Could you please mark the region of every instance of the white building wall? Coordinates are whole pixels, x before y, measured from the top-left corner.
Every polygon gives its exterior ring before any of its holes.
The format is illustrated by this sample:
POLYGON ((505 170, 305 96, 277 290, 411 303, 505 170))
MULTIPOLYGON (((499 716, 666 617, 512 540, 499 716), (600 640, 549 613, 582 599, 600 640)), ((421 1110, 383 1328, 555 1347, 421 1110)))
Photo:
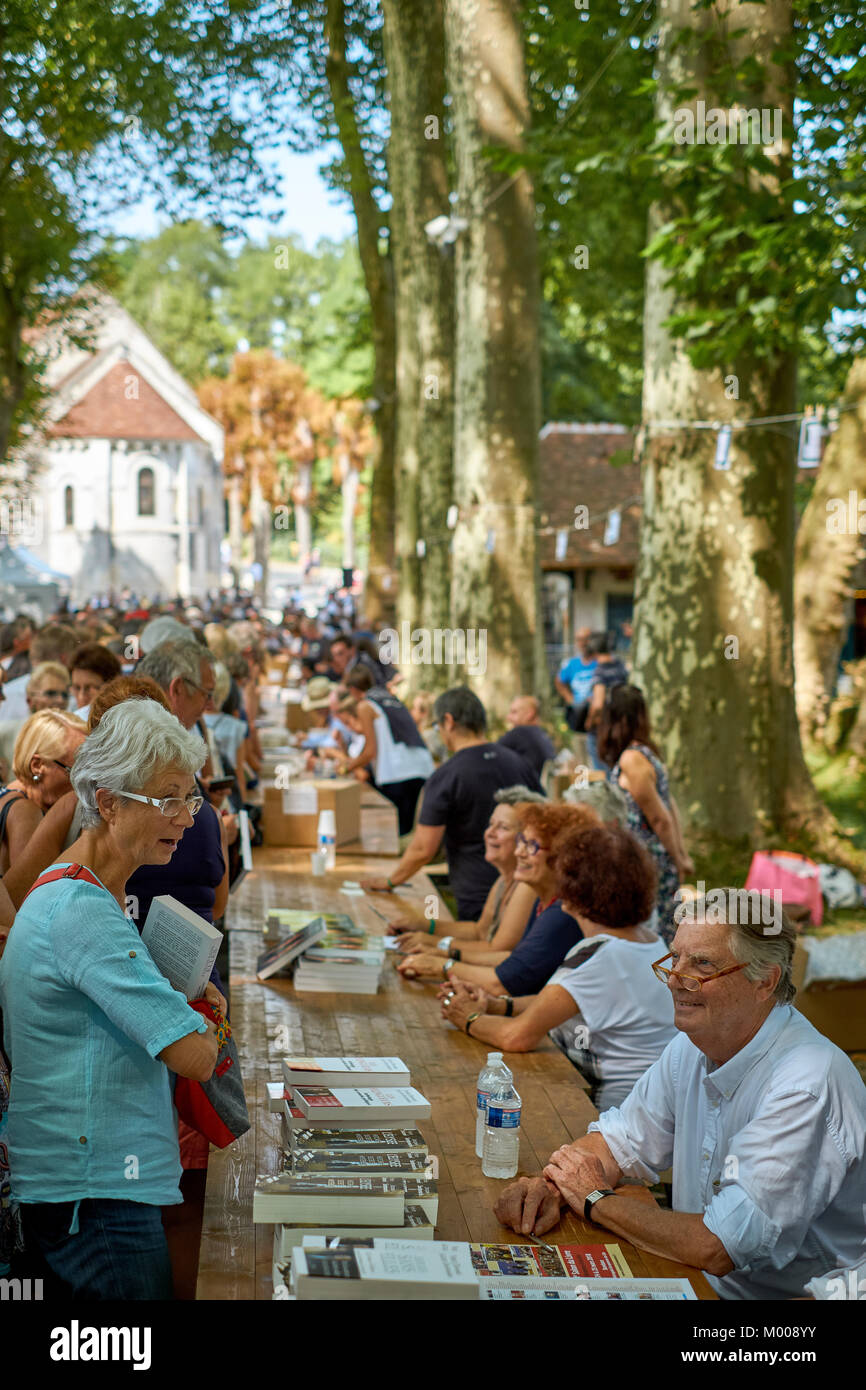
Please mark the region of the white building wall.
POLYGON ((94 594, 128 585, 143 598, 201 595, 219 584, 219 557, 223 526, 221 469, 207 445, 198 441, 181 442, 60 439, 53 440, 44 452, 44 468, 38 485, 44 519, 42 540, 31 548, 53 568, 71 577, 71 595, 77 603, 94 594), (154 516, 139 516, 139 475, 142 468, 153 469, 155 502, 154 516), (73 488, 73 525, 65 525, 65 488, 73 488), (180 556, 189 556, 192 536, 192 563, 185 583, 180 556), (186 473, 186 522, 178 482, 186 473), (109 526, 113 535, 113 560, 109 548, 109 526))

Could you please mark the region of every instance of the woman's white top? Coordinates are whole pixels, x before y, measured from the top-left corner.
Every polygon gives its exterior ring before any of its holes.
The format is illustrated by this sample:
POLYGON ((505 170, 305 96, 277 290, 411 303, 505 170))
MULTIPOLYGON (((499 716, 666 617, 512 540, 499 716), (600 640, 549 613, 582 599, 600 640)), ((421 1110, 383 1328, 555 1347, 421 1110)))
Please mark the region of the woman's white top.
POLYGON ((655 977, 650 966, 667 951, 661 938, 655 937, 649 942, 640 942, 605 933, 582 939, 547 983, 561 986, 573 997, 579 1013, 551 1032, 551 1036, 589 1081, 596 1084, 595 1104, 600 1111, 623 1101, 641 1075, 655 1062, 676 1033, 671 991, 655 977))

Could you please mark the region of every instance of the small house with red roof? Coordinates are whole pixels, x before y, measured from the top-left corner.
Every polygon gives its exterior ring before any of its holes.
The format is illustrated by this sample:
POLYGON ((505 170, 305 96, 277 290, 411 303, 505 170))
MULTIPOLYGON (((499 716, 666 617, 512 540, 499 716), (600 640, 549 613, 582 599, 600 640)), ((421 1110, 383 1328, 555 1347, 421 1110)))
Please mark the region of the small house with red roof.
POLYGON ((623 627, 632 621, 641 503, 640 466, 633 461, 634 439, 632 432, 620 424, 555 422, 546 424, 539 435, 539 548, 545 640, 550 666, 555 667, 574 651, 574 632, 581 627, 623 635, 623 627))
POLYGON ((194 392, 130 315, 111 296, 103 295, 90 315, 85 347, 71 341, 60 326, 41 335, 47 362, 46 375, 51 393, 40 452, 41 538, 30 547, 48 566, 69 576, 71 596, 76 601, 128 587, 145 597, 201 596, 219 585, 224 517, 222 469, 223 429, 201 406, 194 392))

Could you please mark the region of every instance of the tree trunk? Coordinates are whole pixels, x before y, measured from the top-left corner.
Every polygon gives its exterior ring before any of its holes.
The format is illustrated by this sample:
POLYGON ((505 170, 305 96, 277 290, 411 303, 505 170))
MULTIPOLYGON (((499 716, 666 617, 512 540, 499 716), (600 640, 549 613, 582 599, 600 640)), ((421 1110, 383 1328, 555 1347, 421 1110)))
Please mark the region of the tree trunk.
POLYGON ((304 575, 310 559, 312 547, 311 519, 309 502, 312 490, 312 463, 298 463, 297 472, 297 480, 293 494, 295 517, 295 525, 299 551, 299 564, 304 575))
POLYGON ((266 505, 261 485, 260 472, 260 460, 254 450, 251 465, 250 500, 250 527, 252 535, 252 554, 253 564, 259 567, 254 578, 254 591, 257 598, 266 600, 268 580, 270 540, 271 535, 269 510, 266 505))
POLYGON ((484 669, 456 666, 452 678, 471 683, 493 714, 502 714, 515 691, 546 693, 536 537, 538 432, 540 423, 539 290, 532 181, 524 170, 509 182, 486 160, 485 147, 502 146, 519 151, 528 119, 527 93, 517 9, 511 0, 446 0, 447 76, 453 100, 455 153, 459 197, 456 212, 470 223, 456 244, 455 295, 456 311, 454 476, 459 518, 453 541, 452 624, 470 640, 485 643, 484 669))
POLYGON ((365 603, 366 617, 371 626, 386 625, 393 619, 396 594, 394 537, 395 523, 395 315, 392 265, 389 252, 382 249, 380 230, 388 218, 376 205, 372 181, 362 145, 349 79, 350 69, 346 51, 345 0, 328 0, 325 35, 328 46, 326 74, 349 178, 350 193, 357 226, 359 253, 371 306, 374 359, 374 395, 379 404, 375 417, 380 439, 380 455, 374 467, 370 503, 370 548, 365 603))
POLYGON ((243 515, 241 489, 242 485, 243 460, 239 458, 235 460, 236 471, 229 476, 228 483, 229 520, 229 539, 233 585, 237 588, 240 582, 240 574, 243 562, 243 515))
POLYGON ((359 483, 359 473, 347 458, 343 464, 341 486, 342 508, 342 565, 344 570, 356 568, 355 513, 359 483))
MULTIPOLYGON (((845 404, 858 407, 840 414, 839 427, 829 439, 811 497, 802 516, 796 539, 794 591, 794 640, 797 710, 802 734, 809 739, 822 739, 844 638, 845 608, 852 570, 864 551, 858 504, 866 446, 866 360, 855 361, 846 383, 845 404), (855 493, 853 514, 848 501, 851 492, 855 493)), ((866 517, 861 520, 866 533, 866 517)))
MULTIPOLYGON (((650 259, 646 275, 644 413, 648 436, 643 471, 643 507, 637 587, 636 679, 645 690, 687 824, 725 839, 789 832, 809 820, 827 825, 829 817, 816 796, 803 760, 794 705, 792 614, 794 455, 790 436, 755 427, 732 433, 729 471, 714 470, 715 430, 666 429, 664 421, 715 420, 726 422, 791 412, 795 406, 795 361, 740 361, 713 372, 693 368, 683 343, 672 338, 663 323, 677 306, 663 266, 650 259), (725 397, 724 375, 733 371, 743 391, 739 401, 725 397)), ((675 84, 686 83, 712 107, 710 33, 718 37, 714 13, 692 10, 692 0, 659 0, 661 89, 656 112, 662 121, 672 120, 675 84), (674 42, 681 30, 696 27, 708 36, 697 49, 674 42)), ((728 29, 746 28, 747 36, 730 44, 741 57, 754 50, 763 56, 790 40, 791 17, 789 0, 771 0, 765 4, 732 4, 727 11, 728 29)), ((767 61, 764 105, 782 106, 786 131, 792 128, 792 79, 767 61)), ((672 209, 660 201, 650 212, 650 236, 668 218, 672 209)), ((780 171, 784 178, 790 159, 789 146, 780 171)))
MULTIPOLYGON (((447 145, 444 129, 445 42, 442 0, 384 0, 384 34, 390 96, 389 182, 392 194, 391 224, 395 277, 397 358, 396 475, 397 560, 399 577, 398 620, 430 630, 449 626, 451 568, 446 519, 453 491, 453 423, 454 281, 452 256, 440 250, 423 231, 430 220, 450 211, 447 145), (417 541, 424 541, 424 555, 417 555, 417 541)), ((422 666, 407 670, 422 684, 430 678, 422 666)))

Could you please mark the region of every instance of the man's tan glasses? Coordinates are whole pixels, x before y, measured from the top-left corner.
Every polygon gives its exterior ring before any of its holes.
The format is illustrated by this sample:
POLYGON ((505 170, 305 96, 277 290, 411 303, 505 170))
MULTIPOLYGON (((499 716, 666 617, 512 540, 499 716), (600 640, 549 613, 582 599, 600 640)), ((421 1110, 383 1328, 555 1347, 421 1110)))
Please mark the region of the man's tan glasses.
POLYGON ((670 952, 652 965, 653 972, 660 981, 667 984, 674 975, 678 980, 682 988, 690 992, 699 992, 705 983, 745 968, 747 962, 742 963, 732 966, 702 977, 683 974, 677 970, 665 967, 663 962, 671 958, 674 954, 670 952))

